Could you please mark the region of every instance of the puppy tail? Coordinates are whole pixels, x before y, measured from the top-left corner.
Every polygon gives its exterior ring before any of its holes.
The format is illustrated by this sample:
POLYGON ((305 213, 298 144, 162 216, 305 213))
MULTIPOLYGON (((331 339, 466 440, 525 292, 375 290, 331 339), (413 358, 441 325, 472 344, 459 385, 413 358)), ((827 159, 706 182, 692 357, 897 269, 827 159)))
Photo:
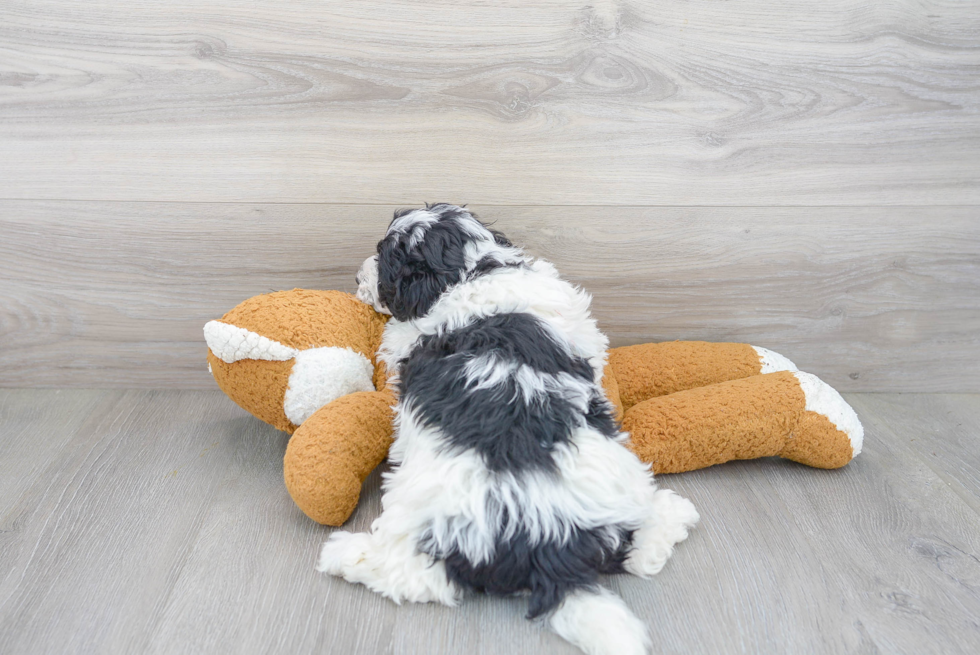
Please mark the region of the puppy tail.
POLYGON ((649 651, 651 644, 646 627, 627 607, 621 598, 603 587, 579 588, 568 594, 550 617, 550 625, 557 634, 589 655, 646 655, 649 651))

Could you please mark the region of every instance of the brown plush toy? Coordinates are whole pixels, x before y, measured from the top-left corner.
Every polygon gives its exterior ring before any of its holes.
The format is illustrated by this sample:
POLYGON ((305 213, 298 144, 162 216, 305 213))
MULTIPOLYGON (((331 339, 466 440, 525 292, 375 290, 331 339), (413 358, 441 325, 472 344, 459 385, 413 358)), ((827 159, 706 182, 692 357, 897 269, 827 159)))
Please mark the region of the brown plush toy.
MULTIPOLYGON (((284 461, 285 486, 298 506, 314 521, 336 526, 346 521, 356 506, 364 479, 385 457, 392 440, 394 396, 382 363, 375 358, 387 318, 345 292, 296 290, 254 296, 205 326, 209 367, 222 391, 259 419, 291 434, 284 461)), ((798 371, 791 361, 773 352, 744 344, 693 342, 666 342, 611 349, 602 382, 630 439, 629 447, 658 474, 688 471, 738 459, 779 456, 816 468, 842 467, 860 452, 864 431, 855 413, 836 391, 812 375, 798 371)))

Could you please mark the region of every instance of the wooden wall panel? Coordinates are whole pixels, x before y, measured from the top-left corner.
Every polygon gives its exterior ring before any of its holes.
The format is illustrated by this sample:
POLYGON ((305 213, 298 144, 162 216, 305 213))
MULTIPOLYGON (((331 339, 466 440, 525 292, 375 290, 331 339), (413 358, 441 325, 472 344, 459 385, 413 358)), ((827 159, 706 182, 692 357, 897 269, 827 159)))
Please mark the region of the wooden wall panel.
MULTIPOLYGON (((980 210, 971 207, 755 208, 473 207, 476 211, 535 254, 554 261, 565 275, 594 293, 594 311, 615 345, 673 339, 745 341, 777 350, 843 390, 980 391, 980 210)), ((0 386, 165 387, 210 387, 201 326, 252 294, 296 287, 354 289, 354 271, 383 233, 394 207, 361 205, 1 201, 0 210, 0 386)))
POLYGON ((403 203, 441 198, 471 203, 542 205, 810 205, 977 204, 980 196, 980 3, 900 0, 868 3, 752 0, 692 3, 600 0, 585 2, 358 0, 344 3, 216 0, 183 4, 169 2, 81 3, 62 0, 0 0, 0 198, 191 201, 403 203))

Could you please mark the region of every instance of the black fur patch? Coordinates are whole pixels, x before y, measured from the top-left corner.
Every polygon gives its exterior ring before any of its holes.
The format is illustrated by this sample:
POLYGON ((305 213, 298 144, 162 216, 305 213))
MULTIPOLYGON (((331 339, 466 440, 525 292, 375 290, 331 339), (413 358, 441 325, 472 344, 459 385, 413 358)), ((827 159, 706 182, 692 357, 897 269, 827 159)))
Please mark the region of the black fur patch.
POLYGON ((440 221, 429 226, 422 241, 413 245, 411 232, 390 234, 378 244, 378 298, 391 312, 396 319, 403 321, 424 316, 439 297, 447 288, 461 281, 465 267, 464 247, 471 238, 455 221, 440 221))
POLYGON ((567 542, 548 541, 532 545, 526 533, 520 532, 511 540, 497 544, 496 550, 488 562, 474 566, 457 548, 447 553, 434 552, 432 544, 423 539, 419 546, 422 550, 445 562, 448 577, 455 583, 467 588, 495 595, 507 595, 530 590, 527 618, 533 619, 555 609, 567 593, 576 589, 596 585, 599 574, 612 574, 624 572, 623 564, 631 548, 632 531, 620 529, 620 544, 615 548, 605 540, 599 530, 585 530, 575 529, 567 542))
POLYGON ((488 255, 479 260, 471 271, 467 271, 466 279, 471 280, 501 268, 526 268, 527 264, 523 262, 517 263, 511 262, 503 263, 488 255))
POLYGON ((588 411, 585 418, 588 425, 608 437, 613 438, 620 434, 620 426, 616 421, 613 408, 608 400, 604 396, 594 396, 590 401, 588 411))
POLYGON ((451 447, 478 451, 491 471, 556 470, 551 452, 556 444, 569 442, 573 428, 589 424, 611 437, 619 433, 609 407, 596 384, 588 410, 585 414, 559 393, 551 392, 526 400, 513 374, 486 388, 466 388, 464 368, 476 357, 490 355, 499 362, 527 365, 539 373, 554 375, 564 372, 591 384, 594 371, 586 359, 571 355, 555 341, 538 319, 528 314, 517 313, 482 318, 467 326, 441 335, 423 337, 401 367, 400 392, 406 405, 414 408, 423 424, 441 429, 451 447))
MULTIPOLYGON (((466 271, 464 247, 475 238, 463 228, 459 219, 470 217, 479 222, 475 215, 461 207, 444 203, 426 205, 426 210, 438 216, 438 220, 425 228, 421 239, 413 238, 411 228, 403 233, 390 233, 378 243, 378 297, 396 319, 403 321, 424 316, 443 293, 450 287, 460 282, 489 272, 501 266, 510 266, 485 257, 478 263, 473 271, 466 271)), ((498 245, 511 247, 511 242, 502 234, 484 225, 498 245)), ((394 213, 392 223, 414 211, 410 209, 400 209, 394 213)))

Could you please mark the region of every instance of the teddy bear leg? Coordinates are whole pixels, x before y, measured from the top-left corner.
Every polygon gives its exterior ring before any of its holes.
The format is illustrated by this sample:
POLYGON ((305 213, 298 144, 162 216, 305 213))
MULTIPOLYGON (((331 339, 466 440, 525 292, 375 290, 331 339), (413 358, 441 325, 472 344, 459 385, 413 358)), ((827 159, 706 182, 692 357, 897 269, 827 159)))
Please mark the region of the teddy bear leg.
POLYGON ((863 430, 857 416, 837 392, 814 376, 800 372, 782 371, 718 383, 649 399, 632 407, 623 417, 623 429, 631 434, 629 446, 641 460, 650 463, 657 474, 693 470, 732 460, 778 455, 818 468, 837 468, 849 462, 861 449, 863 430))
POLYGON ((777 371, 797 371, 796 366, 785 357, 767 349, 739 343, 714 343, 694 341, 677 341, 636 345, 610 349, 608 364, 612 371, 618 396, 624 411, 645 400, 685 390, 777 371))
POLYGON ((305 514, 318 523, 338 526, 345 522, 356 506, 364 479, 385 458, 392 440, 393 398, 389 392, 357 392, 339 398, 323 406, 301 424, 290 439, 284 459, 284 475, 286 486, 292 498, 305 514))

